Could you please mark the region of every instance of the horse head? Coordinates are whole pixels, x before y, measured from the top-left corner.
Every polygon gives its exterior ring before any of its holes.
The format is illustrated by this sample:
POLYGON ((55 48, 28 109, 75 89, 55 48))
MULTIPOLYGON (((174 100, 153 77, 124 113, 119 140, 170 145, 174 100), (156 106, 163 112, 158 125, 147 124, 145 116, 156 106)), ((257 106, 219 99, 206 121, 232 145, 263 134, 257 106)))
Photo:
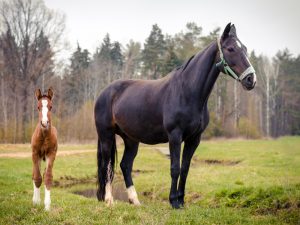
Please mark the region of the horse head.
POLYGON ((51 124, 51 114, 53 94, 53 89, 51 88, 49 88, 47 92, 48 93, 43 95, 42 96, 40 88, 35 91, 35 95, 38 102, 37 107, 38 105, 39 117, 39 124, 40 124, 42 129, 48 129, 51 124))
POLYGON ((250 62, 247 55, 247 49, 238 38, 236 33, 236 29, 233 24, 229 23, 226 27, 220 39, 217 40, 218 44, 220 60, 216 65, 220 70, 222 72, 228 75, 241 82, 244 89, 249 90, 253 89, 256 83, 256 76, 255 71, 250 62))

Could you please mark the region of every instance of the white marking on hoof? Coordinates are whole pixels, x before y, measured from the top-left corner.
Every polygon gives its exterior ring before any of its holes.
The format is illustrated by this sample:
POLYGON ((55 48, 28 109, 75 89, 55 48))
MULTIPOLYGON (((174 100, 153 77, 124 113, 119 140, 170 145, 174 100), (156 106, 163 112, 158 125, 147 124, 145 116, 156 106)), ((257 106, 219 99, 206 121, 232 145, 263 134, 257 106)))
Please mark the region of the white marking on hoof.
POLYGON ((34 180, 33 182, 33 186, 34 190, 33 194, 33 198, 32 201, 33 199, 33 204, 35 205, 40 204, 40 188, 37 188, 35 185, 34 180))
POLYGON ((45 206, 45 210, 48 211, 50 210, 51 199, 50 198, 50 190, 47 189, 45 185, 45 198, 44 202, 45 206))
POLYGON ((105 201, 107 205, 108 206, 112 206, 113 204, 112 188, 110 183, 107 183, 105 187, 105 201))
POLYGON ((138 199, 138 197, 134 186, 133 185, 131 186, 128 188, 127 187, 128 198, 130 203, 138 206, 141 205, 138 199))

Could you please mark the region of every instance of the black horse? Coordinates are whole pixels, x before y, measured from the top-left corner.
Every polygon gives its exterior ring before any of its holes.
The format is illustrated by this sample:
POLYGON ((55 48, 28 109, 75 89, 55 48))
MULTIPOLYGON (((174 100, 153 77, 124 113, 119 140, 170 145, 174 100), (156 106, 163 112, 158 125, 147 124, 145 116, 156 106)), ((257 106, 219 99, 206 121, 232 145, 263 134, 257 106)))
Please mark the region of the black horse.
POLYGON ((128 193, 129 202, 136 205, 140 205, 133 183, 131 175, 133 162, 138 150, 139 142, 150 144, 164 143, 169 142, 171 165, 171 176, 172 180, 169 198, 172 208, 178 208, 184 205, 185 186, 191 159, 195 150, 200 143, 201 135, 209 123, 209 115, 207 107, 207 102, 212 89, 220 72, 226 73, 239 81, 245 89, 250 90, 254 88, 256 81, 255 72, 248 59, 246 48, 237 37, 235 27, 229 23, 226 27, 220 39, 210 44, 206 49, 192 57, 182 66, 174 70, 164 78, 156 80, 119 80, 114 82, 105 89, 97 100, 95 106, 95 120, 98 136, 98 150, 97 154, 98 164, 98 181, 99 185, 97 195, 98 199, 110 205, 113 201, 111 190, 111 184, 113 179, 116 149, 115 134, 120 135, 124 141, 125 147, 124 154, 120 164, 123 174, 128 193), (181 143, 184 142, 184 146, 181 167, 180 162, 181 143))

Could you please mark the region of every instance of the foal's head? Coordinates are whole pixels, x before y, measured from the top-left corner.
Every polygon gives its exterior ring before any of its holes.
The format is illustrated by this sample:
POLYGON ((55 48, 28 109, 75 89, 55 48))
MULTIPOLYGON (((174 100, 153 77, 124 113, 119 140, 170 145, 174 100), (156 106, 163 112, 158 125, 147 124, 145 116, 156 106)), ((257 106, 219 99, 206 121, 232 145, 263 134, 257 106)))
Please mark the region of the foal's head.
POLYGON ((51 123, 51 112, 52 106, 53 92, 52 88, 49 88, 47 94, 42 95, 40 89, 38 89, 35 91, 35 95, 38 102, 39 119, 39 123, 42 129, 47 129, 50 127, 51 123))
POLYGON ((229 75, 235 79, 241 82, 242 86, 247 90, 253 89, 256 83, 256 76, 255 71, 250 62, 247 55, 247 49, 238 38, 236 32, 235 26, 229 23, 224 30, 220 40, 218 40, 218 44, 220 55, 220 60, 217 64, 217 67, 224 73, 229 75))

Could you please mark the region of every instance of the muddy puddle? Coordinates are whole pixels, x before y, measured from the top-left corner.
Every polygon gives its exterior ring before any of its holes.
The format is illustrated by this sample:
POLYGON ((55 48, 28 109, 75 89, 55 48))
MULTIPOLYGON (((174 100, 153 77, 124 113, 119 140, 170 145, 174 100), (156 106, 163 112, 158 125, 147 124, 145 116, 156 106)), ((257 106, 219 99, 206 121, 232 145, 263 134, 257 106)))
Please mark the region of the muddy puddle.
POLYGON ((242 161, 240 160, 226 160, 210 159, 199 159, 198 157, 194 157, 193 159, 192 157, 192 166, 196 166, 200 164, 215 165, 230 166, 234 166, 240 163, 242 161))
MULTIPOLYGON (((114 181, 112 185, 112 192, 114 199, 114 200, 125 201, 123 202, 128 202, 128 199, 125 185, 123 181, 117 180, 118 181, 114 181)), ((79 195, 89 198, 97 198, 97 189, 95 188, 90 188, 88 189, 75 191, 72 193, 79 195)))
MULTIPOLYGON (((78 178, 70 176, 63 176, 58 179, 53 181, 53 186, 56 187, 66 189, 70 189, 70 192, 79 195, 89 198, 97 198, 97 176, 89 177, 78 178)), ((121 171, 116 171, 115 176, 112 186, 112 193, 115 200, 123 201, 128 202, 127 192, 121 171)), ((155 171, 153 170, 142 170, 138 169, 132 171, 132 175, 133 177, 138 176, 142 174, 151 173, 155 171)))

